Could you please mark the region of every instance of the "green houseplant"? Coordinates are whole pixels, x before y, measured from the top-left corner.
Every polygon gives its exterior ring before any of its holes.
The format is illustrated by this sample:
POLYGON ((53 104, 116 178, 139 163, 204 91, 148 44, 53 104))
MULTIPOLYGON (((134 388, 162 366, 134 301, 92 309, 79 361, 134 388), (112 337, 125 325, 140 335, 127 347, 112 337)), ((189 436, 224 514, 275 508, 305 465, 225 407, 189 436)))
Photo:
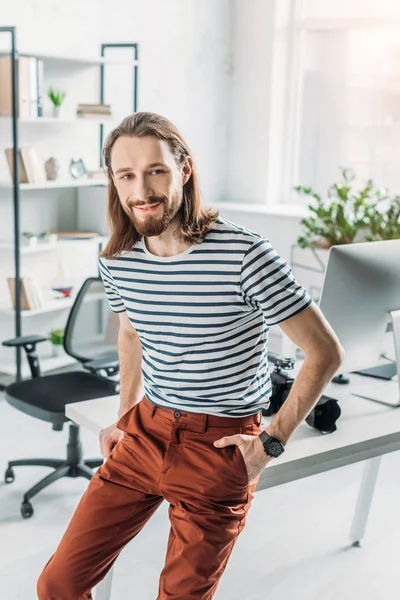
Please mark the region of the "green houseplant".
POLYGON ((65 98, 66 94, 65 92, 61 92, 61 91, 50 88, 48 92, 48 95, 50 99, 53 104, 53 117, 57 118, 58 117, 60 116, 60 112, 61 106, 65 98))
POLYGON ((303 248, 312 247, 328 248, 333 245, 346 244, 361 241, 370 241, 400 238, 400 197, 389 197, 387 190, 379 190, 370 178, 360 190, 354 186, 355 174, 351 169, 341 169, 341 179, 329 187, 325 199, 310 187, 298 186, 294 188, 297 192, 313 199, 308 206, 310 212, 310 216, 302 220, 303 231, 297 242, 303 248))
POLYGON ((63 343, 65 331, 64 329, 53 329, 55 330, 51 330, 49 334, 49 338, 51 342, 53 350, 53 356, 59 356, 62 352, 63 343))

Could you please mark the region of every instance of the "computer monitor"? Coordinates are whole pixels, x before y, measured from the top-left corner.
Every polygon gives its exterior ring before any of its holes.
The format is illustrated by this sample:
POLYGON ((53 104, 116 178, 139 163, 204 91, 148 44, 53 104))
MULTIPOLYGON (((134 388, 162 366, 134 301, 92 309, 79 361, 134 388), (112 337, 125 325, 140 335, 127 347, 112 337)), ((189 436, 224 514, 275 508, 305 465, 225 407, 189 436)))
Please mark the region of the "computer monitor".
POLYGON ((397 366, 397 375, 393 380, 384 382, 371 380, 351 390, 353 394, 394 406, 400 405, 400 240, 358 243, 334 246, 330 249, 319 306, 341 342, 346 354, 338 374, 350 373, 378 365, 382 360, 382 355, 389 348, 397 366))

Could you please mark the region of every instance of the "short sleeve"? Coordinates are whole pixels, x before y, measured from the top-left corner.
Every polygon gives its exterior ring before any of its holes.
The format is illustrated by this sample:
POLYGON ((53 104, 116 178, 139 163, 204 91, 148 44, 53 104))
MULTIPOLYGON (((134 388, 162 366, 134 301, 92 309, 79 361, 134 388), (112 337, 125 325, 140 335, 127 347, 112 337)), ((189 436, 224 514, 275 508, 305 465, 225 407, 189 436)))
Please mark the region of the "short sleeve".
POLYGON ((303 287, 298 284, 289 266, 283 258, 273 249, 268 240, 263 238, 254 242, 247 252, 243 260, 241 272, 241 288, 244 295, 252 304, 258 306, 263 312, 265 321, 268 326, 275 325, 292 317, 306 309, 312 302, 311 298, 303 287))
POLYGON ((99 270, 104 286, 106 294, 111 310, 116 313, 124 312, 125 308, 124 303, 120 295, 116 284, 110 272, 110 271, 101 258, 99 258, 99 270))

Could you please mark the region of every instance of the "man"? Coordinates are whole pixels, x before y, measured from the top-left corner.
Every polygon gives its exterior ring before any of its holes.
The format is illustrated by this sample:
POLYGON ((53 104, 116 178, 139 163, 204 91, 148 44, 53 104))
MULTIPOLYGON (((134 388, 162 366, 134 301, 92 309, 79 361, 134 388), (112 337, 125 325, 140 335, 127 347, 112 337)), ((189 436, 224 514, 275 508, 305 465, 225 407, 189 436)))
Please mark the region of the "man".
MULTIPOLYGON (((100 269, 111 308, 119 313, 120 327, 118 340, 121 378, 119 421, 101 432, 100 441, 105 462, 95 473, 56 552, 47 564, 38 582, 39 600, 82 600, 91 598, 91 589, 104 577, 124 546, 138 533, 164 499, 168 499, 171 527, 165 566, 160 576, 158 600, 211 600, 237 538, 243 528, 259 476, 271 459, 278 459, 294 430, 312 409, 343 359, 343 351, 334 333, 304 289, 296 282, 289 267, 264 237, 227 221, 201 205, 197 174, 189 149, 177 129, 168 120, 152 113, 138 113, 126 118, 109 136, 104 146, 104 160, 109 180, 109 202, 110 240, 100 259, 100 269), (272 389, 266 360, 269 326, 277 324, 305 353, 305 359, 288 398, 265 433, 261 426, 261 406, 266 406, 272 389)), ((140 599, 140 590, 131 595, 140 599)))

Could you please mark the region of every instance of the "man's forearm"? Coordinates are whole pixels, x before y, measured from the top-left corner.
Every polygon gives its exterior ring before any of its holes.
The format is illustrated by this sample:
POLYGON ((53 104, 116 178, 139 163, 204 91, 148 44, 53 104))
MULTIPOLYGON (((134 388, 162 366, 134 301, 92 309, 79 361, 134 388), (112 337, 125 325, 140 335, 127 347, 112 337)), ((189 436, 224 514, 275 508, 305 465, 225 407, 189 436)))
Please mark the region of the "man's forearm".
POLYGON ((290 392, 286 400, 266 430, 268 434, 280 440, 285 445, 295 430, 306 418, 321 396, 325 388, 336 372, 341 363, 342 357, 335 355, 331 359, 323 358, 305 358, 304 362, 293 384, 290 392))
POLYGON ((142 349, 139 337, 136 335, 132 335, 124 333, 120 333, 118 339, 118 347, 120 371, 120 406, 118 414, 118 418, 120 418, 142 399, 144 393, 142 377, 142 349))

